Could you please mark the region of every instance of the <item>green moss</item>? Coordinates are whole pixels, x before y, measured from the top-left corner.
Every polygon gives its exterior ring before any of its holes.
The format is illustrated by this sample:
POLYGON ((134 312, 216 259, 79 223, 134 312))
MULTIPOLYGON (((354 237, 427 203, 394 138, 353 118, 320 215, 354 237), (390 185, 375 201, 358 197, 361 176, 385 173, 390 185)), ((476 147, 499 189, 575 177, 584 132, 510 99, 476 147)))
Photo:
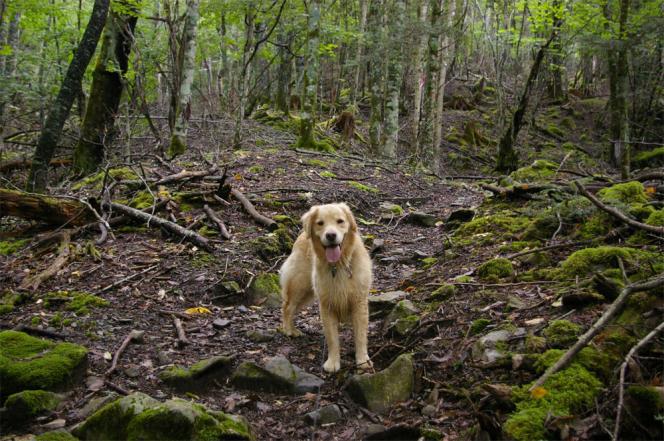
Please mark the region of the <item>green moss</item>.
POLYGON ((649 202, 642 183, 637 181, 633 181, 631 182, 617 184, 603 189, 598 192, 599 199, 605 202, 617 202, 628 205, 639 204, 643 204, 649 202))
POLYGON ((320 174, 321 177, 330 178, 336 178, 337 176, 336 174, 330 171, 326 170, 324 172, 323 170, 320 174))
POLYGON ((5 402, 6 413, 2 419, 13 425, 19 425, 40 415, 56 409, 61 400, 55 393, 40 390, 26 390, 10 395, 5 402))
POLYGON ((652 386, 651 387, 639 385, 631 385, 626 390, 626 394, 637 402, 638 402, 640 407, 644 409, 649 415, 654 416, 664 411, 664 397, 662 397, 662 393, 652 386))
POLYGON ((542 406, 530 408, 514 413, 504 424, 503 429, 508 437, 516 441, 529 441, 550 439, 551 435, 544 424, 549 415, 549 410, 542 406))
POLYGON ((67 304, 66 309, 72 311, 78 315, 85 315, 89 314, 89 308, 104 307, 109 306, 109 301, 89 293, 76 291, 72 291, 73 299, 67 304))
POLYGON ((579 238, 586 240, 591 240, 600 238, 608 233, 613 223, 611 218, 605 213, 596 213, 590 217, 587 221, 582 223, 579 230, 579 238))
POLYGON ((481 234, 493 234, 507 238, 511 238, 521 233, 529 225, 531 221, 524 217, 515 216, 511 214, 497 214, 478 217, 460 226, 453 235, 458 238, 470 238, 470 236, 481 234))
MULTIPOLYGON (((613 374, 613 364, 618 359, 605 352, 603 348, 600 350, 593 346, 587 346, 580 351, 573 359, 573 363, 578 363, 586 369, 598 375, 606 381, 610 381, 613 374)), ((537 373, 541 374, 556 362, 565 354, 566 350, 558 349, 549 349, 538 357, 537 361, 535 362, 534 367, 537 373)))
POLYGON ((550 161, 540 159, 535 161, 529 166, 521 168, 509 174, 511 178, 519 182, 535 182, 544 181, 554 176, 556 169, 557 171, 558 166, 550 161))
POLYGON ((562 137, 561 138, 565 136, 565 132, 554 124, 550 124, 546 127, 546 131, 551 134, 558 137, 562 137))
POLYGON ((260 165, 253 165, 247 170, 251 173, 257 174, 263 171, 264 169, 264 167, 260 165))
POLYGON ((477 269, 477 274, 481 280, 497 280, 501 278, 512 276, 514 273, 514 269, 512 263, 508 259, 502 258, 497 258, 486 262, 477 269))
POLYGON ((248 247, 254 253, 263 259, 268 261, 273 258, 289 253, 293 245, 293 240, 287 228, 283 227, 283 226, 264 236, 260 236, 247 242, 248 247))
POLYGON ((171 137, 171 141, 167 150, 167 157, 171 159, 182 154, 186 151, 186 146, 181 136, 174 135, 171 137))
POLYGON ((654 211, 650 213, 648 217, 645 221, 646 224, 654 226, 664 226, 664 209, 660 209, 654 211))
POLYGON ((14 254, 25 246, 30 242, 30 239, 12 239, 4 241, 0 241, 0 255, 6 256, 14 254))
POLYGON ((199 234, 205 237, 214 237, 219 235, 218 231, 207 226, 202 226, 198 231, 199 234))
POLYGON ((84 363, 87 356, 87 349, 81 346, 69 343, 56 344, 52 342, 32 337, 24 333, 13 331, 2 331, 0 335, 0 380, 2 395, 8 395, 23 390, 29 389, 58 390, 69 384, 79 372, 77 372, 84 363))
POLYGON ((544 330, 544 334, 550 346, 554 348, 565 348, 576 342, 577 338, 581 331, 581 326, 566 320, 557 320, 550 323, 548 327, 544 330))
POLYGON ((325 168, 329 168, 330 162, 319 159, 305 159, 303 162, 308 165, 315 167, 325 168))
POLYGON ((544 337, 537 336, 529 334, 526 338, 525 343, 525 348, 527 352, 532 353, 538 353, 543 352, 546 348, 547 341, 544 337))
POLYGON ((55 431, 46 432, 35 437, 35 441, 77 441, 79 440, 68 432, 64 430, 57 430, 55 431))
POLYGON ((437 263, 438 261, 438 259, 434 257, 425 257, 427 258, 423 258, 420 260, 423 264, 423 269, 427 269, 431 267, 437 263))
MULTIPOLYGON (((100 190, 104 180, 105 171, 101 171, 101 172, 91 175, 79 181, 72 186, 72 190, 79 190, 85 188, 89 189, 100 190)), ((140 179, 138 175, 131 169, 127 167, 121 167, 119 168, 113 168, 108 171, 108 176, 107 181, 111 178, 115 180, 127 180, 131 181, 140 179)))
POLYGON ((27 296, 23 294, 15 293, 12 291, 6 291, 0 295, 0 316, 7 314, 13 311, 16 306, 22 303, 26 300, 27 296))
POLYGON ((484 318, 480 318, 472 322, 472 323, 470 327, 470 335, 474 335, 478 334, 484 330, 491 322, 490 320, 484 318))
POLYGON ((62 327, 63 318, 61 313, 59 312, 58 312, 52 316, 48 323, 53 327, 58 328, 62 327))
POLYGON ((127 225, 114 229, 115 232, 124 233, 144 233, 149 230, 145 227, 142 227, 127 225))
POLYGON ((594 248, 586 248, 575 252, 562 262, 561 267, 561 275, 569 277, 583 276, 596 271, 600 271, 606 269, 619 267, 618 258, 622 259, 623 263, 628 266, 633 268, 656 263, 662 260, 662 256, 643 250, 625 247, 605 246, 594 248))
POLYGON ((169 409, 165 406, 161 406, 151 409, 146 409, 131 420, 127 428, 128 440, 141 440, 156 439, 168 441, 177 441, 181 440, 192 439, 193 421, 189 418, 184 413, 169 409))
POLYGON ((150 192, 146 190, 135 192, 134 196, 129 203, 129 206, 141 210, 151 207, 155 204, 155 200, 153 196, 150 192))
POLYGON ((192 257, 191 262, 192 267, 197 268, 204 268, 216 262, 217 258, 213 255, 204 251, 197 251, 195 255, 192 257))
POLYGON ((347 181, 347 185, 348 185, 358 190, 370 193, 378 193, 381 191, 377 188, 369 185, 366 185, 356 181, 347 181))
POLYGON ((500 246, 499 251, 502 253, 515 252, 519 252, 527 249, 531 249, 536 248, 542 244, 538 241, 512 241, 514 242, 507 243, 500 246))
POLYGON ((663 146, 647 151, 641 152, 635 155, 632 161, 632 165, 637 168, 653 167, 664 166, 664 146, 663 146))
POLYGON ((457 291, 456 286, 451 284, 442 284, 437 288, 433 291, 429 297, 429 300, 440 301, 445 300, 455 295, 457 291))

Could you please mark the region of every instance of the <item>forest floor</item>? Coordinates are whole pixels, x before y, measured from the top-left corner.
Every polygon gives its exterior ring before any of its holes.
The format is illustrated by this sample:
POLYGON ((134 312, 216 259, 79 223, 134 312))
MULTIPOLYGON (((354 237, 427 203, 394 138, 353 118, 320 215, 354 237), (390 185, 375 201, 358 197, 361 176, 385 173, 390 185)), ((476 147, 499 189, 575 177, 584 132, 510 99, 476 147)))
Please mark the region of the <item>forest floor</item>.
MULTIPOLYGON (((233 123, 224 119, 210 128, 194 125, 191 131, 192 151, 168 165, 147 156, 132 171, 146 177, 162 177, 183 170, 204 170, 212 163, 228 168, 231 184, 250 198, 260 213, 280 220, 291 237, 297 237, 299 217, 312 205, 340 201, 350 204, 374 259, 373 295, 399 290, 418 307, 419 325, 402 337, 385 331, 384 318, 373 313, 369 328, 369 351, 376 370, 385 369, 400 353, 413 353, 417 371, 414 395, 381 415, 361 408, 348 397, 343 387, 354 372, 352 334, 348 326, 342 330, 342 371, 332 375, 322 371, 324 341, 316 304, 303 311, 295 321, 305 336, 291 339, 273 331, 280 326, 280 310, 264 299, 256 301, 245 293, 262 273, 276 273, 287 255, 287 248, 266 249, 276 235, 255 224, 235 199, 227 206, 208 201, 229 228, 231 240, 222 240, 204 217, 201 198, 184 201, 170 211, 182 226, 192 225, 210 238, 217 250, 212 254, 145 226, 121 227, 103 244, 94 246, 95 234, 75 238, 68 263, 13 310, 2 316, 2 329, 21 325, 48 330, 89 349, 88 380, 72 391, 63 408, 25 429, 24 433, 44 431, 39 425, 57 417, 65 420, 68 427, 81 420, 80 409, 92 398, 111 390, 140 391, 161 400, 175 395, 248 418, 257 439, 355 440, 373 433, 380 439, 418 439, 423 426, 439 431, 444 439, 500 436, 501 425, 508 411, 487 403, 491 399, 483 384, 524 384, 536 378, 532 371, 507 365, 486 367, 470 354, 481 334, 510 325, 537 336, 550 321, 564 317, 587 329, 606 307, 601 302, 577 309, 560 304, 561 284, 553 280, 540 280, 533 271, 540 266, 554 266, 580 247, 552 251, 545 258, 548 264, 526 259, 512 259, 517 271, 499 280, 480 280, 476 270, 486 261, 524 249, 511 244, 524 242, 518 231, 508 235, 496 233, 511 226, 499 225, 461 237, 446 220, 458 209, 472 209, 477 216, 508 212, 530 221, 540 214, 528 201, 500 199, 479 187, 476 179, 442 179, 391 163, 368 160, 362 148, 333 154, 290 149, 294 135, 249 120, 241 150, 222 147, 211 153, 209 147, 225 143, 233 123), (160 381, 158 373, 171 364, 187 366, 215 355, 230 355, 235 365, 247 360, 262 364, 266 358, 282 355, 295 365, 325 380, 319 392, 296 396, 241 390, 222 382, 201 393, 177 393, 160 381), (344 419, 318 428, 302 420, 304 415, 328 404, 338 404, 344 419), (105 377, 112 355, 132 330, 145 330, 144 343, 128 345, 115 372, 105 377), (93 293, 109 303, 72 312, 66 305, 77 292, 93 293), (180 347, 170 311, 182 318, 189 344, 180 347), (411 211, 424 212, 435 219, 429 227, 412 221, 411 211), (431 294, 446 283, 454 287, 442 298, 431 294), (235 294, 223 287, 235 281, 241 290, 235 294), (198 307, 206 308, 190 315, 184 311, 198 307), (259 331, 266 341, 258 341, 253 331, 259 331)), ((30 246, 0 258, 2 290, 19 292, 23 278, 43 270, 53 261, 56 249, 39 254, 30 246)), ((43 226, 7 218, 0 220, 0 239, 35 236, 43 226)), ((464 175, 486 174, 488 169, 460 144, 455 144, 464 175)), ((57 191, 76 196, 100 196, 93 183, 75 189, 67 182, 57 191)), ((169 192, 199 191, 206 180, 181 182, 169 192)), ((112 197, 130 202, 139 194, 118 185, 112 197)), ((451 111, 445 115, 458 122, 457 133, 464 133, 463 111, 451 111)), ((550 146, 551 159, 560 164, 568 151, 550 146)), ((563 142, 555 135, 532 134, 558 147, 563 142)), ((585 417, 603 414, 605 404, 601 401, 585 417)), ((8 181, 20 186, 23 172, 13 172, 8 181)), ((578 130, 565 134, 565 140, 578 142, 578 130)), ((573 176, 558 169, 554 178, 568 180, 573 176)), ((584 428, 598 437, 599 423, 584 428)), ((537 202, 541 208, 556 203, 545 198, 537 202)), ((474 112, 478 125, 487 119, 474 112)), ((148 148, 137 143, 133 151, 148 148)), ((558 242, 544 239, 540 245, 558 242)))

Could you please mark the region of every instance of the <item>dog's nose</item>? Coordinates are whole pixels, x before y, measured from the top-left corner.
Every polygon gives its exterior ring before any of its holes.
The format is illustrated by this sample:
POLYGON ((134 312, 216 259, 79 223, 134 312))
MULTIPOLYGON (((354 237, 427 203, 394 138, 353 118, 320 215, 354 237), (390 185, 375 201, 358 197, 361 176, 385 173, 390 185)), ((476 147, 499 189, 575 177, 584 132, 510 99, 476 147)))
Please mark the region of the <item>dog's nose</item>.
POLYGON ((337 236, 335 232, 327 232, 325 236, 326 238, 329 242, 333 242, 337 240, 336 239, 337 236))

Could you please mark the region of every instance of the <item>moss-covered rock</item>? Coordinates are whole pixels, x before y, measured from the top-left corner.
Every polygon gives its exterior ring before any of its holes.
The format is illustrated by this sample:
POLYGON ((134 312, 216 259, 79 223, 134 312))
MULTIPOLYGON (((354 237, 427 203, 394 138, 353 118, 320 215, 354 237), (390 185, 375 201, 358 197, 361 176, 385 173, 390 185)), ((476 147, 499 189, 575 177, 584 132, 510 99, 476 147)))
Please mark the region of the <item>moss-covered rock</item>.
POLYGON ((347 390, 352 399, 361 405, 375 412, 386 412, 395 403, 409 399, 414 389, 414 366, 411 354, 402 354, 387 368, 374 374, 353 375, 348 383, 347 390))
POLYGON ((115 439, 138 440, 156 439, 163 440, 212 440, 231 439, 254 440, 249 425, 243 418, 209 410, 200 405, 179 399, 174 399, 161 403, 142 393, 135 393, 106 405, 74 429, 73 433, 82 440, 102 440, 115 439))
POLYGON ((252 362, 244 362, 239 365, 233 373, 230 380, 233 385, 239 388, 255 391, 260 391, 276 393, 297 394, 301 394, 317 391, 323 383, 323 380, 311 374, 305 372, 297 366, 293 365, 284 357, 274 357, 268 361, 264 367, 258 365, 252 362))
POLYGON ((474 320, 471 324, 470 329, 469 331, 470 335, 474 335, 478 334, 484 330, 491 322, 490 320, 483 318, 479 318, 481 319, 474 320))
POLYGON ((565 348, 576 342, 577 338, 581 331, 581 327, 578 325, 567 320, 557 320, 550 323, 548 327, 544 330, 544 334, 550 347, 555 348, 565 348))
POLYGON ((457 289, 455 285, 451 284, 442 284, 431 293, 428 300, 433 301, 441 301, 446 300, 452 297, 457 293, 457 289))
POLYGON ((0 396, 7 396, 25 390, 42 390, 55 391, 64 390, 84 374, 87 358, 87 349, 79 345, 68 343, 55 343, 47 340, 35 338, 21 332, 13 331, 2 331, 0 335, 0 396))
POLYGON ((5 410, 0 416, 0 425, 5 426, 18 427, 23 425, 41 415, 56 409, 56 408, 63 398, 55 393, 41 390, 25 390, 8 396, 4 404, 5 410))
POLYGON ((30 239, 7 239, 9 240, 0 241, 0 255, 7 256, 11 255, 15 253, 27 245, 30 241, 30 239))
POLYGON ((68 432, 64 430, 56 430, 54 431, 46 432, 35 437, 35 441, 80 441, 68 432))
POLYGON ((546 338, 530 334, 526 337, 525 344, 525 350, 530 353, 539 353, 543 352, 546 348, 547 344, 546 338))
POLYGON ((216 381, 223 381, 229 374, 232 363, 232 359, 225 356, 218 356, 202 360, 192 365, 188 368, 184 368, 177 366, 173 366, 166 369, 159 374, 160 380, 172 387, 180 391, 187 392, 189 391, 196 392, 204 390, 212 383, 216 381))
POLYGON ((252 281, 247 290, 248 299, 251 304, 260 304, 272 308, 276 308, 280 307, 282 302, 281 295, 281 291, 279 279, 279 275, 275 273, 259 273, 252 281))
POLYGON ((599 199, 608 203, 618 203, 628 205, 630 206, 634 204, 644 204, 649 201, 642 183, 637 181, 629 182, 618 184, 603 189, 598 192, 599 199))
POLYGON ((511 178, 519 182, 536 182, 545 181, 553 177, 558 167, 556 163, 541 159, 537 159, 529 166, 520 168, 510 174, 511 178))
POLYGON ((652 252, 628 247, 604 246, 593 248, 586 248, 575 252, 562 262, 561 267, 561 276, 566 277, 585 276, 592 272, 601 271, 610 268, 619 268, 618 258, 622 259, 623 263, 629 268, 646 268, 650 265, 661 264, 663 260, 662 256, 652 252))
POLYGON ((508 259, 502 258, 498 258, 487 261, 476 270, 478 275, 481 280, 490 281, 496 281, 502 278, 509 277, 514 275, 514 269, 512 263, 508 259))
POLYGON ((632 160, 632 164, 634 168, 658 167, 664 166, 664 146, 663 146, 647 151, 641 152, 635 155, 632 160))
POLYGON ((23 294, 12 292, 14 291, 6 291, 0 295, 0 316, 12 312, 14 309, 14 307, 25 301, 27 296, 23 294))
POLYGON ((290 253, 293 245, 293 239, 288 230, 282 226, 281 227, 272 232, 248 241, 248 246, 250 250, 264 260, 269 261, 274 258, 282 255, 290 253))
POLYGON ((360 183, 361 182, 353 181, 347 181, 347 185, 361 191, 369 193, 379 193, 380 191, 379 189, 373 186, 360 183))
MULTIPOLYGON (((105 171, 101 171, 97 173, 84 178, 76 183, 72 187, 73 190, 79 190, 84 188, 94 190, 100 190, 104 180, 105 175, 105 171)), ((113 168, 108 171, 108 175, 107 182, 109 179, 114 180, 130 180, 132 181, 141 179, 130 167, 121 167, 119 168, 113 168)))
POLYGON ((88 315, 90 312, 90 308, 106 307, 110 305, 108 301, 93 294, 81 291, 52 291, 44 294, 44 306, 48 308, 55 304, 59 304, 62 302, 66 302, 66 309, 75 313, 78 315, 88 315))
POLYGON ((455 242, 461 245, 474 245, 493 242, 499 239, 508 240, 518 238, 532 221, 526 217, 516 216, 509 212, 477 217, 457 228, 454 234, 455 242))
POLYGON ((400 336, 404 336, 414 329, 419 322, 419 309, 409 300, 400 300, 390 312, 384 321, 383 328, 385 332, 392 333, 400 336))

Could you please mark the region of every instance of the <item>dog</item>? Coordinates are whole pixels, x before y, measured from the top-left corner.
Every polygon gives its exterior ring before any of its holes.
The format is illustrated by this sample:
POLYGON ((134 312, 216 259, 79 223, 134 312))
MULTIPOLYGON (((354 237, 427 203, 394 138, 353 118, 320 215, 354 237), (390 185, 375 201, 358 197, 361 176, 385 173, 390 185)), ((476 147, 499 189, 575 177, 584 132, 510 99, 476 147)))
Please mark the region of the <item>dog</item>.
POLYGON ((331 373, 340 370, 339 323, 350 321, 353 327, 356 365, 363 369, 370 369, 372 364, 367 351, 368 313, 368 296, 372 281, 372 262, 359 234, 356 221, 348 205, 343 203, 312 206, 302 217, 303 230, 295 242, 291 253, 280 269, 280 281, 282 292, 282 332, 289 336, 303 335, 294 325, 294 316, 316 296, 319 303, 320 315, 329 355, 323 366, 324 370, 331 373))

